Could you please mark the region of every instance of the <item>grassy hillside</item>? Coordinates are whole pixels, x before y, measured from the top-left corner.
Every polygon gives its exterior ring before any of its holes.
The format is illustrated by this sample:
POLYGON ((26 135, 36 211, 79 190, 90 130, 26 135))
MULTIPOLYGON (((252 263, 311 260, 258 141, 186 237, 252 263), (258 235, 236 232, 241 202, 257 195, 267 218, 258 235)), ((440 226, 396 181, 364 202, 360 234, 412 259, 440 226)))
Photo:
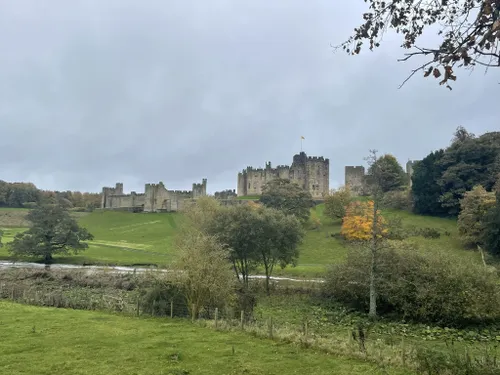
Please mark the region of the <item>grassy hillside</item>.
POLYGON ((297 346, 255 338, 245 333, 221 332, 199 327, 184 320, 132 318, 95 312, 35 307, 0 301, 0 309, 2 313, 2 339, 0 343, 0 373, 14 375, 20 374, 47 375, 56 373, 105 375, 148 374, 300 374, 308 373, 315 374, 403 374, 402 370, 397 372, 378 369, 373 365, 357 361, 337 358, 310 350, 301 349, 297 346))
MULTIPOLYGON (((162 267, 169 264, 175 256, 174 237, 183 215, 176 213, 145 213, 137 214, 125 212, 97 211, 79 218, 79 222, 93 233, 95 237, 88 250, 77 256, 56 259, 59 261, 82 264, 138 265, 154 264, 162 267)), ((276 269, 275 275, 303 276, 312 277, 321 276, 329 264, 341 262, 347 254, 348 250, 340 240, 332 236, 340 231, 340 222, 331 221, 323 215, 324 205, 318 205, 312 213, 320 219, 321 227, 316 230, 309 230, 301 247, 301 253, 297 267, 289 267, 283 270, 276 269)), ((404 226, 421 228, 430 227, 440 230, 442 234, 440 239, 426 239, 422 237, 414 237, 407 240, 418 246, 421 251, 447 251, 462 256, 470 257, 480 261, 479 253, 463 250, 458 239, 455 220, 421 216, 401 211, 384 211, 386 217, 401 217, 404 226)), ((9 216, 3 216, 4 221, 0 221, 0 227, 7 227, 4 242, 8 242, 19 229, 13 228, 27 211, 24 210, 10 210, 9 216), (18 221, 6 222, 4 218, 12 218, 18 221)), ((0 258, 8 258, 5 247, 0 249, 0 258)))

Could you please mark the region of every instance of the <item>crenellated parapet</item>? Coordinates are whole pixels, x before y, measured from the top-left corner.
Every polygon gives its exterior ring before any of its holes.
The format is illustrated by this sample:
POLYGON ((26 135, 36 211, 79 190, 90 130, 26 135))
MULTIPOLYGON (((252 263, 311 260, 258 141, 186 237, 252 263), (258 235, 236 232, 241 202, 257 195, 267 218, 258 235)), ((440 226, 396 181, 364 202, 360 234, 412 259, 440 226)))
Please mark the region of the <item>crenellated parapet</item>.
POLYGON ((260 195, 263 187, 266 183, 276 178, 280 178, 292 180, 311 193, 314 198, 321 199, 324 193, 329 191, 329 159, 322 157, 308 157, 304 151, 293 156, 293 161, 291 165, 279 165, 273 169, 270 162, 266 162, 265 168, 255 168, 248 166, 242 172, 238 173, 238 185, 237 194, 240 196, 255 195, 260 195))
POLYGON ((184 200, 188 199, 191 200, 206 195, 207 180, 205 177, 202 182, 193 184, 193 190, 168 190, 163 182, 145 184, 144 193, 138 193, 133 191, 129 194, 123 194, 123 183, 117 183, 115 188, 103 187, 103 196, 101 206, 104 209, 113 209, 128 210, 136 212, 142 211, 147 212, 164 212, 177 211, 183 208, 184 200))

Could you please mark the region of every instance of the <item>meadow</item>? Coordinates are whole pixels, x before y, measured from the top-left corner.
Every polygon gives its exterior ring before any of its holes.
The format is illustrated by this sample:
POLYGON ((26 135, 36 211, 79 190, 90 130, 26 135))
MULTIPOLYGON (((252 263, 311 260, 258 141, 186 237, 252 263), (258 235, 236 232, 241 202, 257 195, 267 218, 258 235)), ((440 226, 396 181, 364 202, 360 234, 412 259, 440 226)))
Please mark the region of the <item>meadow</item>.
MULTIPOLYGON (((99 210, 86 214, 78 214, 79 223, 90 231, 95 237, 86 251, 77 255, 56 257, 56 261, 61 263, 136 266, 148 266, 167 267, 175 258, 175 236, 178 228, 182 223, 182 215, 178 213, 135 213, 99 210)), ((297 266, 274 270, 274 275, 279 276, 308 277, 321 277, 329 265, 341 262, 345 259, 348 249, 337 235, 340 231, 340 222, 327 219, 323 213, 324 207, 321 203, 312 210, 312 215, 318 217, 321 223, 320 228, 308 230, 303 243, 300 247, 300 256, 297 266)), ((401 218, 403 227, 424 228, 434 228, 441 232, 440 238, 434 239, 417 236, 411 237, 406 241, 418 247, 419 251, 443 251, 480 262, 480 255, 476 252, 463 249, 458 238, 456 220, 432 217, 419 216, 403 211, 388 210, 383 213, 388 218, 401 218)), ((22 231, 27 224, 23 218, 27 211, 20 209, 2 209, 0 213, 0 226, 4 231, 4 243, 9 242, 17 232, 22 231)), ((11 259, 4 246, 0 251, 0 259, 11 259)))
POLYGON ((198 374, 319 374, 411 374, 405 370, 382 368, 364 361, 335 357, 324 352, 301 348, 297 345, 266 339, 259 339, 242 332, 217 331, 191 323, 187 320, 163 318, 134 318, 109 313, 30 306, 0 300, 1 319, 0 362, 0 372, 11 375, 24 374, 35 374, 39 375, 59 373, 106 375, 119 374, 170 374, 175 375, 198 374))

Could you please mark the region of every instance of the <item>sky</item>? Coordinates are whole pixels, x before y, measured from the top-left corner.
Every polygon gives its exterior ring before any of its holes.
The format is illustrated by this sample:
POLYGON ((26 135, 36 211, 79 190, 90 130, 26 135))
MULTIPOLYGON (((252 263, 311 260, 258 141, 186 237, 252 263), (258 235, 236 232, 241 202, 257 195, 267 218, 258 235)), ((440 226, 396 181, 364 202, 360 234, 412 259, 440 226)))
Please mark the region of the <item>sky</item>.
MULTIPOLYGON (((119 181, 124 183, 124 190, 142 192, 146 183, 163 181, 168 189, 190 189, 192 183, 208 178, 207 192, 236 189, 238 172, 249 166, 263 167, 268 160, 274 165, 291 164, 293 155, 301 151, 301 136, 305 137, 302 148, 309 156, 323 156, 330 159, 330 188, 344 184, 344 165, 362 165, 370 149, 393 154, 404 165, 408 159, 419 160, 431 151, 448 145, 458 125, 476 134, 500 130, 498 115, 499 71, 460 71, 452 92, 438 85, 437 80, 416 75, 400 90, 398 86, 419 62, 398 62, 405 51, 400 48, 401 36, 391 33, 385 35, 381 48, 352 57, 331 47, 347 39, 362 20, 361 14, 368 9, 365 1, 305 0, 270 1, 260 0, 144 0, 140 1, 124 0, 0 0, 0 179, 8 181, 31 181, 41 189, 98 191, 119 181)), ((431 29, 422 40, 434 47, 439 40, 431 29)))

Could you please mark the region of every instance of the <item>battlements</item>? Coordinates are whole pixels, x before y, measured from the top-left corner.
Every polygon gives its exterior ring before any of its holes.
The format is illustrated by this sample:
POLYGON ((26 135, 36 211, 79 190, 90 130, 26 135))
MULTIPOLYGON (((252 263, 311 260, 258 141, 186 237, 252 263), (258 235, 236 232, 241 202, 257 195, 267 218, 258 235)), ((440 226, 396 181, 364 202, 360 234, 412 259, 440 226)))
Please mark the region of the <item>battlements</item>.
POLYGON ((325 192, 329 192, 329 159, 323 157, 314 156, 308 157, 305 152, 301 152, 293 156, 293 161, 291 165, 279 165, 273 169, 271 162, 265 162, 265 168, 255 168, 248 166, 238 173, 238 196, 253 195, 260 195, 264 184, 276 178, 280 178, 292 180, 310 192, 315 198, 321 198, 325 192))
POLYGON ((185 195, 191 195, 192 193, 192 191, 184 190, 172 190, 168 191, 174 194, 185 195))
POLYGON ((329 159, 321 156, 322 157, 318 157, 312 156, 314 157, 307 157, 307 161, 312 162, 322 162, 329 163, 329 159))
POLYGON ((123 194, 123 183, 117 183, 115 188, 108 187, 104 187, 102 197, 101 208, 106 209, 110 209, 129 210, 135 212, 143 211, 146 212, 164 212, 177 211, 182 209, 183 201, 187 199, 195 199, 206 194, 207 179, 206 178, 200 183, 193 183, 193 190, 167 190, 163 182, 145 184, 144 194, 133 191, 129 194, 123 194))

